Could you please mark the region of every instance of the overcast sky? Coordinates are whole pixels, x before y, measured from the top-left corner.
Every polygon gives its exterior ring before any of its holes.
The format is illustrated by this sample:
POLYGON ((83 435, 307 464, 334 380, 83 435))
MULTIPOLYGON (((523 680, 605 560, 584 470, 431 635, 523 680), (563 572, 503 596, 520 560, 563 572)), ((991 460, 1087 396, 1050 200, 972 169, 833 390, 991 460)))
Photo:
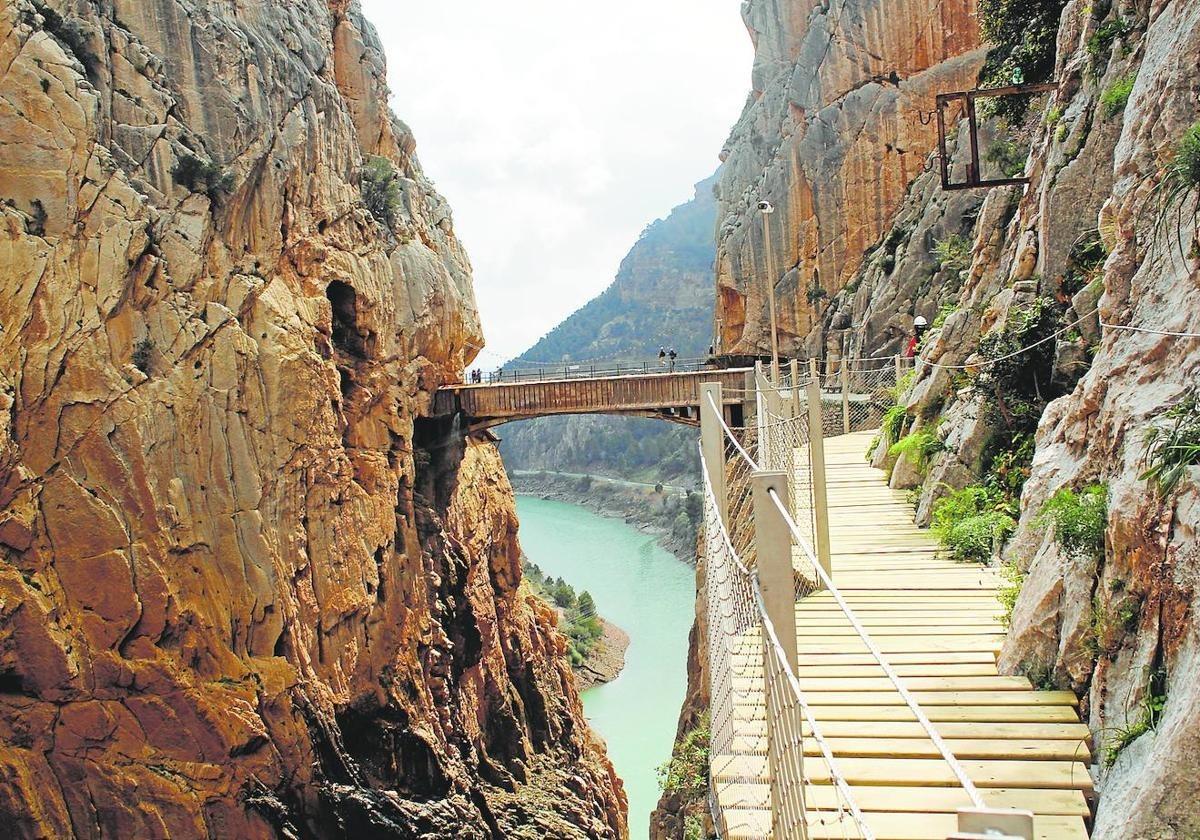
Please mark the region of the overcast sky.
POLYGON ((643 227, 692 195, 692 186, 716 170, 719 151, 748 93, 752 50, 736 0, 611 0, 602 4, 558 0, 362 0, 386 47, 394 109, 414 130, 423 167, 452 205, 457 232, 472 258, 487 347, 476 364, 489 368, 522 352, 559 321, 606 286, 643 227))

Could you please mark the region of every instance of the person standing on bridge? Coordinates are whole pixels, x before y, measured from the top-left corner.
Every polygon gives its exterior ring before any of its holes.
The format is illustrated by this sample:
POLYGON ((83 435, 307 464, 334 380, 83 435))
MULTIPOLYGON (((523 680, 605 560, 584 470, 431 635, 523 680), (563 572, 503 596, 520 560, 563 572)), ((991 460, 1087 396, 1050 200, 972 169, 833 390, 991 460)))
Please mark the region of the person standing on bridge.
POLYGON ((670 362, 670 367, 669 365, 670 372, 674 372, 677 354, 673 347, 668 351, 668 355, 670 362))
POLYGON ((667 363, 666 359, 667 355, 666 350, 664 346, 660 346, 660 349, 658 355, 661 367, 665 367, 667 363))

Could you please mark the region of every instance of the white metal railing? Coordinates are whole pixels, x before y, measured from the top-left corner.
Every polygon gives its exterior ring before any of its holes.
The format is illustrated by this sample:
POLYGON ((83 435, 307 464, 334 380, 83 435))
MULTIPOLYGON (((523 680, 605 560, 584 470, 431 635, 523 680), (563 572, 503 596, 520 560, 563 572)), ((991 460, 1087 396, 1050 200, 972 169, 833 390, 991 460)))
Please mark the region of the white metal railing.
POLYGON ((795 362, 773 382, 760 368, 744 397, 743 426, 735 427, 725 418, 720 384, 702 384, 701 437, 705 509, 702 549, 705 568, 703 599, 712 731, 709 800, 718 830, 749 838, 805 840, 812 834, 873 839, 871 827, 861 811, 797 679, 796 600, 826 590, 924 730, 975 808, 987 812, 978 790, 835 585, 830 560, 823 445, 827 433, 841 434, 879 417, 891 393, 906 366, 891 358, 886 364, 846 364, 838 375, 844 392, 840 404, 822 398, 820 373, 813 362, 802 375, 795 362), (850 381, 869 391, 849 392, 850 381), (816 770, 805 767, 805 759, 818 761, 816 770), (805 755, 806 737, 816 749, 805 755))

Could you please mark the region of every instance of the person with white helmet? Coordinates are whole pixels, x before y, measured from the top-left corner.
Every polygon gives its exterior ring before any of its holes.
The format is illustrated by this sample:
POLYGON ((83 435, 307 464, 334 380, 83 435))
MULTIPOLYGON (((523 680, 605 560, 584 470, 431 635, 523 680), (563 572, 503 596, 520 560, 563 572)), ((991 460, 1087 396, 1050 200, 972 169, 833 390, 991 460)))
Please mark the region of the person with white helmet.
POLYGON ((904 352, 904 358, 914 358, 916 354, 922 337, 928 328, 928 320, 923 316, 918 315, 914 320, 913 333, 908 342, 904 352))

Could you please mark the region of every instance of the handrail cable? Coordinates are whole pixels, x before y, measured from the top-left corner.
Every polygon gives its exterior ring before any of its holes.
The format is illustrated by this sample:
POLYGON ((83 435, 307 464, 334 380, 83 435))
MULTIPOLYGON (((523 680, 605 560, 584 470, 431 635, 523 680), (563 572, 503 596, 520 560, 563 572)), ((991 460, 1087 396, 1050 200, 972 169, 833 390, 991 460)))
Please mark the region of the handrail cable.
POLYGON ((1121 325, 1111 324, 1101 321, 1100 325, 1104 328, 1130 331, 1171 337, 1188 338, 1200 338, 1200 333, 1168 331, 1129 325, 1121 325))
MULTIPOLYGON (((831 781, 845 800, 850 812, 862 831, 864 840, 875 840, 875 836, 856 803, 848 783, 842 774, 794 673, 790 668, 784 668, 788 683, 802 710, 813 738, 819 748, 829 770, 831 781)), ((768 633, 772 648, 781 661, 786 662, 787 658, 766 610, 758 580, 757 571, 752 571, 746 567, 734 546, 724 522, 717 516, 718 533, 736 567, 752 581, 756 604, 764 630, 768 633)), ((704 489, 709 498, 716 498, 704 459, 702 447, 698 447, 700 451, 701 471, 704 481, 704 489)))
POLYGON ((943 364, 931 361, 920 355, 916 357, 918 361, 935 368, 965 370, 994 365, 998 363, 1020 355, 1054 339, 1078 325, 1099 311, 1098 307, 1053 333, 1037 341, 1032 344, 1000 357, 982 360, 976 363, 959 365, 949 364, 943 364))
MULTIPOLYGON (((833 754, 820 730, 819 726, 796 676, 790 668, 784 668, 783 671, 809 725, 811 735, 818 746, 830 771, 831 780, 836 788, 840 791, 853 817, 863 832, 863 840, 875 840, 875 836, 855 800, 848 784, 838 769, 833 754)), ((754 574, 755 585, 753 589, 763 625, 775 654, 782 661, 786 663, 787 659, 772 622, 767 615, 756 573, 754 574)))
POLYGON ((738 441, 725 421, 723 415, 723 411, 717 406, 710 390, 706 394, 707 399, 725 434, 738 452, 753 469, 758 470, 759 466, 746 450, 738 441))
MULTIPOLYGON (((985 808, 985 804, 976 787, 910 692, 903 684, 902 680, 876 646, 823 567, 810 555, 816 572, 854 629, 922 726, 976 807, 985 808)), ((807 553, 812 549, 804 539, 797 526, 773 488, 767 492, 792 533, 807 553)))

